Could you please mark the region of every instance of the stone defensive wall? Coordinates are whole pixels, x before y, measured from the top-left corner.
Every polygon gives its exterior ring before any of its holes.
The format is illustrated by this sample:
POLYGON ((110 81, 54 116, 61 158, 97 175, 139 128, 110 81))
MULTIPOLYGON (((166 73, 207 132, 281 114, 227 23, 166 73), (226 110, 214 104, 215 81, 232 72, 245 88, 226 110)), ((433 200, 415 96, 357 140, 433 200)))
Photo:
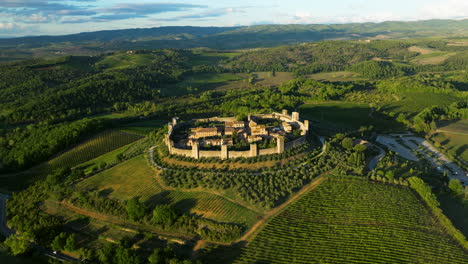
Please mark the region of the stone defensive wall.
MULTIPOLYGON (((200 150, 198 144, 194 144, 191 149, 185 149, 177 148, 173 140, 171 139, 172 133, 178 126, 177 119, 173 117, 173 121, 168 126, 168 132, 165 138, 165 143, 167 146, 170 154, 194 158, 196 159, 216 157, 221 159, 242 158, 240 157, 247 158, 275 154, 280 154, 286 151, 306 143, 306 138, 309 128, 309 121, 305 119, 302 123, 299 119, 299 113, 294 112, 289 116, 287 110, 283 110, 282 113, 262 114, 255 115, 256 117, 265 118, 276 118, 286 122, 294 122, 300 125, 301 132, 301 136, 293 141, 285 143, 284 137, 277 138, 277 147, 266 149, 259 149, 257 144, 250 144, 250 149, 245 151, 238 151, 228 150, 228 145, 222 145, 220 151, 204 150, 200 150)), ((236 121, 236 117, 211 117, 213 118, 193 119, 192 122, 198 121, 207 122, 211 121, 226 122, 236 121)))

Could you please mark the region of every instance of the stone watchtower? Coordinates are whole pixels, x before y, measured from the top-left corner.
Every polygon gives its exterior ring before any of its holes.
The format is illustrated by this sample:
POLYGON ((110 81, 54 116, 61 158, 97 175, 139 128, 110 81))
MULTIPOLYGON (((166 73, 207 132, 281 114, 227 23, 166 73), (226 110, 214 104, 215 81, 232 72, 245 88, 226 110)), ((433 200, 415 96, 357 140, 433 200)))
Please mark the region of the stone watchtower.
POLYGON ((257 157, 259 153, 258 151, 258 147, 257 144, 250 144, 250 157, 257 157))
POLYGON ((299 113, 297 112, 292 112, 292 120, 295 121, 299 121, 299 113))
POLYGON ((198 141, 194 141, 192 144, 192 156, 194 159, 198 159, 200 158, 199 147, 199 143, 198 141))
POLYGON ((282 136, 281 136, 277 138, 277 153, 283 153, 284 151, 285 142, 285 138, 282 136))
POLYGON ((229 159, 228 150, 228 145, 227 145, 223 143, 221 146, 221 159, 225 160, 229 159))

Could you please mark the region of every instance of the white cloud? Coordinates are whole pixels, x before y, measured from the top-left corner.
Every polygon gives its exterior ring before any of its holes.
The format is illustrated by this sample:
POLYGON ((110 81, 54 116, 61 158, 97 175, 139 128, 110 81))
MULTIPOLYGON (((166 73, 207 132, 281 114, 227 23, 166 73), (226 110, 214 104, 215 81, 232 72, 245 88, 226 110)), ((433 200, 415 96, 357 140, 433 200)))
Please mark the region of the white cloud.
POLYGON ((420 15, 417 19, 431 19, 435 18, 442 19, 455 19, 468 18, 468 0, 446 0, 444 1, 438 1, 434 3, 430 3, 423 6, 421 10, 420 15))
POLYGON ((311 24, 316 23, 320 24, 337 23, 356 23, 375 22, 379 22, 395 20, 407 20, 403 18, 390 12, 377 13, 370 15, 360 15, 354 14, 338 16, 316 16, 310 12, 304 11, 298 11, 288 23, 311 24))
POLYGON ((3 22, 5 23, 0 22, 0 30, 7 31, 15 29, 17 26, 14 24, 10 22, 3 22))

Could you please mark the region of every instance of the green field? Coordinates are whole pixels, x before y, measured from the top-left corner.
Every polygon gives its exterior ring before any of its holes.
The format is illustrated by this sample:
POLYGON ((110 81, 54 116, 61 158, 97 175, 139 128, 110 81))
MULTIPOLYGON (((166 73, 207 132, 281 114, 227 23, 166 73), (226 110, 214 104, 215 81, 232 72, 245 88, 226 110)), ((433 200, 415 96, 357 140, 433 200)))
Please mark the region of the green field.
POLYGON ((299 111, 304 119, 312 120, 311 126, 317 126, 323 129, 346 130, 356 130, 363 126, 374 126, 374 128, 382 130, 391 129, 397 129, 401 126, 393 121, 385 119, 376 113, 371 113, 371 109, 368 104, 333 102, 325 102, 327 103, 305 104, 300 107, 299 111))
POLYGON ((53 159, 37 167, 38 172, 39 171, 49 172, 56 169, 67 167, 71 168, 109 152, 142 138, 142 136, 124 132, 112 130, 108 130, 95 136, 53 159))
POLYGON ((437 133, 432 135, 431 140, 437 144, 445 152, 452 158, 459 159, 467 163, 468 165, 468 120, 460 120, 455 122, 454 121, 440 122, 439 121, 438 126, 437 133))
POLYGON ((212 65, 224 60, 233 58, 242 54, 243 53, 229 52, 201 52, 199 53, 194 54, 196 55, 190 57, 189 63, 193 66, 202 65, 212 65))
POLYGON ((244 74, 220 73, 200 73, 186 76, 184 80, 174 85, 167 86, 161 89, 161 95, 166 96, 178 96, 188 94, 195 94, 214 89, 221 86, 237 81, 244 79, 244 74))
POLYGON ((145 136, 156 129, 162 127, 165 123, 166 125, 166 121, 160 120, 143 120, 145 121, 140 121, 126 124, 120 127, 119 130, 125 132, 131 133, 143 136, 145 136))
POLYGON ((420 55, 411 60, 412 63, 423 65, 431 64, 434 65, 441 64, 446 61, 449 57, 456 55, 456 53, 451 52, 436 51, 429 53, 421 55, 420 55))
POLYGON ((243 251, 235 263, 398 263, 466 263, 468 254, 445 233, 442 227, 413 191, 405 187, 392 186, 360 180, 340 178, 340 179, 330 178, 315 190, 307 194, 269 222, 264 228, 243 251))
POLYGON ((438 105, 442 106, 444 105, 448 105, 453 102, 460 101, 460 98, 452 95, 429 93, 423 93, 415 92, 413 93, 403 93, 396 98, 394 102, 384 105, 382 109, 389 112, 393 112, 396 114, 403 113, 408 114, 410 118, 426 108, 434 105, 438 105))
POLYGON ((278 86, 295 78, 293 76, 290 72, 276 72, 274 77, 271 72, 255 72, 254 74, 258 75, 255 81, 255 84, 258 84, 268 86, 278 86))
POLYGON ((110 197, 121 200, 127 200, 134 197, 138 197, 150 205, 166 203, 172 204, 182 212, 188 212, 197 214, 216 221, 252 225, 256 220, 256 213, 244 207, 213 194, 202 192, 193 192, 171 191, 165 190, 156 182, 157 172, 151 168, 147 159, 142 155, 124 162, 114 167, 89 178, 77 184, 77 188, 81 190, 96 190, 101 191, 110 197))
POLYGON ((354 81, 365 80, 367 79, 361 76, 360 75, 360 74, 352 72, 322 72, 324 73, 319 73, 310 75, 310 78, 321 81, 341 82, 348 81, 354 81))
POLYGON ((100 68, 111 69, 122 69, 131 67, 135 67, 141 65, 149 64, 154 58, 154 56, 150 54, 132 54, 122 53, 118 53, 107 57, 96 63, 96 67, 100 68))

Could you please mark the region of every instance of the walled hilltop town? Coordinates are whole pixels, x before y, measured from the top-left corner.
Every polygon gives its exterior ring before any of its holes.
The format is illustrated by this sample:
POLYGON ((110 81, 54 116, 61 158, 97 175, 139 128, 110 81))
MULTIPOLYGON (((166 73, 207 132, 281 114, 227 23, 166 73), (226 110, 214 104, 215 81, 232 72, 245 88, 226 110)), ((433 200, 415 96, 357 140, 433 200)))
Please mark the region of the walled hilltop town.
POLYGON ((197 159, 205 157, 217 157, 223 159, 237 158, 242 157, 246 158, 273 154, 277 154, 306 143, 306 137, 309 130, 309 120, 300 121, 299 112, 292 112, 290 116, 287 110, 283 110, 282 113, 262 114, 248 116, 247 121, 242 121, 238 120, 234 117, 229 117, 225 118, 217 117, 202 119, 194 119, 189 122, 179 123, 177 118, 173 118, 172 123, 169 123, 165 141, 170 154, 191 157, 197 159), (248 149, 237 149, 236 144, 243 144, 248 149), (267 144, 265 143, 269 143, 267 148, 261 148, 267 144), (179 135, 182 130, 186 132, 179 135), (207 123, 211 126, 206 127, 207 123))

